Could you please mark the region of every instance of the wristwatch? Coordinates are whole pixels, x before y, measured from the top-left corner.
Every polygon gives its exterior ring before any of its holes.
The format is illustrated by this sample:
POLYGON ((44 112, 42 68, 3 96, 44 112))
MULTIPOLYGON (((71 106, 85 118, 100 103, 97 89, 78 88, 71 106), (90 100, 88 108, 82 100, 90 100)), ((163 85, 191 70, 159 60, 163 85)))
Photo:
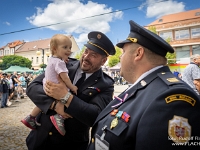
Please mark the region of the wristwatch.
POLYGON ((64 97, 60 99, 61 103, 66 104, 70 96, 72 95, 71 92, 68 92, 64 97))

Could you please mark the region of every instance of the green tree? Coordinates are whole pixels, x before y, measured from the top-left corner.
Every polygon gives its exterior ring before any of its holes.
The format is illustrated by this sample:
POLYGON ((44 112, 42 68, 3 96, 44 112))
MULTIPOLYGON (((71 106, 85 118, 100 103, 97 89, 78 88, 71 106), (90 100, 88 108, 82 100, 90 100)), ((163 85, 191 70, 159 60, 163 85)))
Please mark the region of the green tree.
POLYGON ((82 55, 85 50, 86 47, 84 46, 80 52, 75 55, 75 58, 79 60, 80 60, 80 59, 82 55))
POLYGON ((3 60, 1 64, 0 62, 0 66, 1 70, 3 70, 7 69, 11 66, 17 66, 26 67, 30 69, 31 69, 32 65, 32 62, 27 58, 21 56, 13 55, 9 55, 5 56, 1 59, 3 60))
MULTIPOLYGON (((176 62, 176 53, 174 52, 175 53, 170 53, 168 52, 166 56, 167 60, 167 63, 170 64, 175 64, 176 62)), ((156 27, 155 26, 151 26, 147 29, 156 34, 157 34, 156 27)), ((171 38, 170 37, 166 39, 166 42, 170 43, 171 42, 171 38)))
POLYGON ((113 67, 114 66, 120 62, 120 58, 119 57, 121 56, 122 52, 120 48, 116 47, 115 46, 116 52, 116 54, 112 56, 109 57, 108 65, 109 67, 113 67))
POLYGON ((154 33, 157 34, 156 27, 154 26, 149 26, 148 30, 149 30, 154 33))
POLYGON ((42 68, 46 68, 48 66, 45 64, 40 64, 41 69, 42 68))

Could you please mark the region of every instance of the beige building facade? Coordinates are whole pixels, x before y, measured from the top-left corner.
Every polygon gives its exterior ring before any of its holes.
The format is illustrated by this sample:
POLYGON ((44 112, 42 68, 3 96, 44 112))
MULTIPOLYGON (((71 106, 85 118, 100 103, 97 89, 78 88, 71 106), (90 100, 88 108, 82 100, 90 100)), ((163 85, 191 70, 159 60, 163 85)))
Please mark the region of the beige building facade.
POLYGON ((174 14, 163 16, 146 26, 144 27, 148 29, 150 27, 155 27, 157 32, 159 36, 166 40, 170 40, 170 44, 174 49, 176 53, 176 62, 179 63, 189 63, 189 57, 194 54, 200 54, 200 9, 195 9, 197 10, 192 10, 174 14))
MULTIPOLYGON (((50 48, 50 40, 52 39, 48 38, 50 39, 44 39, 35 41, 27 42, 22 42, 16 46, 15 44, 14 48, 9 46, 9 44, 5 46, 0 49, 0 58, 7 55, 16 55, 21 56, 27 58, 32 61, 32 69, 36 70, 40 69, 40 65, 44 63, 45 64, 47 64, 48 60, 51 55, 50 48), (44 60, 43 58, 44 56, 44 60)), ((76 52, 80 50, 73 36, 72 35, 68 35, 72 42, 72 52, 76 52)))

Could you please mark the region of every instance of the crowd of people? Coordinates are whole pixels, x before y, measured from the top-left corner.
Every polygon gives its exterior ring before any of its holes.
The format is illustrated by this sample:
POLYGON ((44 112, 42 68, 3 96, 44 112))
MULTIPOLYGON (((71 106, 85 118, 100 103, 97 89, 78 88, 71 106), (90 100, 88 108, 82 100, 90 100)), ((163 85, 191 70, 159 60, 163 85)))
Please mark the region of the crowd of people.
MULTIPOLYGON (((64 55, 68 56, 67 51, 71 51, 71 44, 65 37, 65 43, 61 37, 54 41, 54 36, 50 42, 57 44, 51 44, 52 58, 53 61, 49 64, 51 66, 45 74, 41 74, 32 81, 27 88, 26 94, 33 102, 37 107, 38 111, 35 115, 31 114, 22 121, 27 127, 33 127, 26 139, 26 144, 29 150, 59 149, 88 150, 152 150, 168 149, 172 150, 179 149, 199 149, 200 126, 200 122, 197 121, 200 116, 200 98, 198 92, 200 81, 199 61, 200 57, 196 55, 191 57, 191 62, 186 68, 181 78, 177 73, 172 73, 167 65, 166 53, 174 53, 174 49, 162 38, 134 22, 130 19, 130 33, 124 41, 117 43, 117 46, 123 50, 123 54, 120 57, 121 68, 119 72, 109 75, 103 72, 101 67, 105 64, 109 55, 113 55, 116 53, 114 45, 106 35, 98 31, 93 31, 88 34, 88 42, 85 44, 86 48, 82 55, 80 60, 69 58, 65 60, 64 55), (122 78, 132 85, 119 95, 113 98, 114 86, 116 82, 122 83, 122 78), (78 89, 70 88, 71 83, 78 89), (186 80, 195 85, 191 87, 186 80), (72 82, 66 84, 66 78, 72 82), (191 76, 191 79, 184 79, 191 76)), ((3 73, 2 85, 6 84, 7 75, 3 73)), ((18 78, 16 82, 22 83, 18 78)))
POLYGON ((16 102, 20 100, 20 99, 24 97, 25 90, 27 87, 27 85, 38 75, 34 75, 26 73, 19 73, 15 72, 11 73, 2 73, 1 71, 0 76, 0 90, 1 108, 5 108, 10 106, 12 105, 12 101, 16 101, 16 102))

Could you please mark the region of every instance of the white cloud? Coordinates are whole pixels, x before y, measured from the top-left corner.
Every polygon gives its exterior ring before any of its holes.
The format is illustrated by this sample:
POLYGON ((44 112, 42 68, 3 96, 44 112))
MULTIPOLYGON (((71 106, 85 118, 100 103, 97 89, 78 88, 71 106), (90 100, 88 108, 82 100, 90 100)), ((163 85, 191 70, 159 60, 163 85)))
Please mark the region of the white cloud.
POLYGON ((8 22, 5 22, 3 23, 9 26, 12 25, 8 22))
POLYGON ((53 30, 61 30, 65 32, 67 34, 71 34, 75 33, 79 35, 79 36, 76 40, 80 42, 84 42, 87 41, 87 36, 88 32, 97 30, 98 31, 102 31, 100 32, 106 33, 110 31, 110 27, 109 23, 113 21, 115 19, 121 19, 123 14, 123 12, 117 12, 112 14, 100 15, 99 14, 109 13, 109 12, 113 11, 111 7, 108 7, 104 4, 99 4, 94 2, 88 1, 87 3, 83 3, 82 0, 52 0, 47 6, 47 7, 43 9, 39 7, 36 8, 37 12, 31 16, 26 19, 32 24, 36 26, 41 26, 58 23, 63 22, 68 22, 57 25, 47 27, 45 28, 49 28, 53 30), (86 19, 80 19, 82 18, 88 18, 86 19), (89 17, 91 16, 96 16, 94 17, 89 17))
POLYGON ((179 2, 172 0, 161 2, 160 1, 162 0, 147 0, 146 2, 142 4, 139 8, 139 10, 144 9, 142 8, 146 7, 146 16, 149 18, 154 17, 158 18, 165 15, 170 14, 181 12, 185 11, 185 6, 183 2, 179 2))

